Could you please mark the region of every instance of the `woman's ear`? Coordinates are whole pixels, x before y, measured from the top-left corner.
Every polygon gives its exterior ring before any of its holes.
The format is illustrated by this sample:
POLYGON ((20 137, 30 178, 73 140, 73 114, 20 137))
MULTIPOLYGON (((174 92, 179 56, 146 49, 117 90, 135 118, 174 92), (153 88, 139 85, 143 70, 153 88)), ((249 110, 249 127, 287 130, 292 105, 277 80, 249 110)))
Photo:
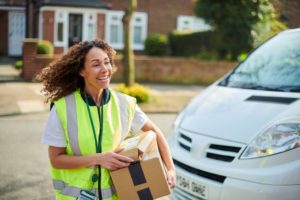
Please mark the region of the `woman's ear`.
POLYGON ((84 69, 81 69, 79 73, 79 75, 83 77, 84 78, 85 77, 85 73, 84 69))
POLYGON ((85 74, 83 70, 82 69, 79 73, 80 76, 84 77, 84 73, 85 74))
POLYGON ((85 70, 83 60, 81 59, 79 63, 79 66, 84 66, 79 68, 81 68, 79 72, 79 75, 83 77, 85 77, 85 70))

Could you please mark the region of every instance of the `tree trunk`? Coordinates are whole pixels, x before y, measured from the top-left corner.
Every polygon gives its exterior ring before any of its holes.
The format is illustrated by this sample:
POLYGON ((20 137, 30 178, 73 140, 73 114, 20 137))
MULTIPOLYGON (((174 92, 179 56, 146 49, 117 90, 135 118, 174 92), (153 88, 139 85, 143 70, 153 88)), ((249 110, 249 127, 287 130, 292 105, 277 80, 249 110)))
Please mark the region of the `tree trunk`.
POLYGON ((125 11, 125 13, 122 19, 123 24, 124 40, 123 60, 124 72, 124 77, 125 85, 128 86, 132 86, 135 82, 135 73, 134 58, 134 54, 132 46, 132 38, 131 25, 132 17, 136 9, 137 5, 137 0, 129 0, 128 3, 128 7, 125 11))

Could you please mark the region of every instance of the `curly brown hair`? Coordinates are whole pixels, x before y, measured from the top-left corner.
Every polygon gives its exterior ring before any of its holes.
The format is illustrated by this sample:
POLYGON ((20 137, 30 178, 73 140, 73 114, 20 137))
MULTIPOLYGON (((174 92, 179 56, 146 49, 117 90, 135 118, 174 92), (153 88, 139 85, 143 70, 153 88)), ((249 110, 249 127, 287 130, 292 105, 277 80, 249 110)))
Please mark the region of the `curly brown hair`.
POLYGON ((78 74, 84 67, 85 56, 91 48, 95 47, 103 49, 107 53, 112 67, 115 71, 114 58, 116 53, 114 49, 107 43, 102 40, 97 39, 92 41, 84 41, 74 45, 59 59, 51 63, 40 72, 35 78, 43 83, 43 87, 42 92, 45 94, 46 98, 45 102, 52 102, 73 92, 78 89, 84 89, 84 81, 82 77, 78 74))

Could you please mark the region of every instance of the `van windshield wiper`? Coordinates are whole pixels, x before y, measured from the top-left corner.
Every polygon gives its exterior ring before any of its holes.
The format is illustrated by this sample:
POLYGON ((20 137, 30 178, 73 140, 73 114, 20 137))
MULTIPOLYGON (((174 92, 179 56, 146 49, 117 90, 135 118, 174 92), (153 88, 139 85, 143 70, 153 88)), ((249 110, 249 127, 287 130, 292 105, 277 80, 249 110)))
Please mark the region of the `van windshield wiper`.
POLYGON ((276 86, 271 87, 273 86, 266 86, 248 83, 246 84, 240 84, 238 87, 237 85, 234 87, 237 87, 245 89, 261 90, 270 91, 286 91, 286 89, 278 87, 279 86, 274 87, 276 86))
POLYGON ((277 87, 272 87, 264 86, 256 85, 258 86, 254 86, 247 89, 251 89, 258 90, 273 91, 286 91, 277 87))
POLYGON ((286 90, 289 92, 300 92, 300 85, 296 86, 294 86, 289 88, 289 89, 286 90))

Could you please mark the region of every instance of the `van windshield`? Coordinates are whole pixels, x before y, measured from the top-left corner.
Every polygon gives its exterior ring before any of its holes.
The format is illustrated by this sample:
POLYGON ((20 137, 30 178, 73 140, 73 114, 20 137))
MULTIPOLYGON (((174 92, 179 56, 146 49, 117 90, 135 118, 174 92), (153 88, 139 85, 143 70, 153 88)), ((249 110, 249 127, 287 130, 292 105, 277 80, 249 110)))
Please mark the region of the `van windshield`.
POLYGON ((238 66, 232 73, 218 84, 222 86, 250 89, 265 90, 281 91, 300 92, 300 30, 282 33, 271 39, 250 54, 247 59, 238 66))

